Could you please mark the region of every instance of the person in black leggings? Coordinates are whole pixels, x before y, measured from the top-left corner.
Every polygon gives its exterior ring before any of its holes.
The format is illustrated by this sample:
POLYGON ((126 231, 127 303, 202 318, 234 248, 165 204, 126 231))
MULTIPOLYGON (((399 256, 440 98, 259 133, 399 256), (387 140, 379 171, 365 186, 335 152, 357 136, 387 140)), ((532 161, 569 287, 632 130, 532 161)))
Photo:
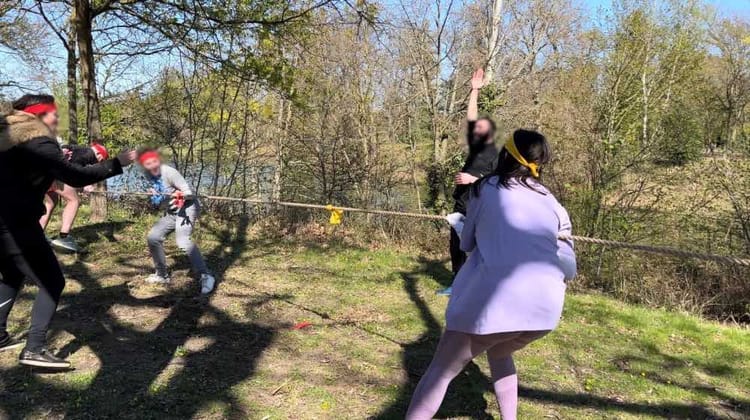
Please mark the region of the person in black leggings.
POLYGON ((3 255, 0 259, 0 271, 3 277, 0 288, 0 334, 10 339, 6 332, 7 317, 25 278, 29 279, 38 285, 39 289, 32 311, 32 321, 27 340, 27 349, 36 353, 42 352, 45 340, 47 328, 54 314, 65 283, 59 264, 41 229, 33 229, 31 224, 13 217, 7 221, 0 220, 0 238, 2 238, 3 255))
POLYGON ((61 269, 39 223, 39 218, 45 211, 43 200, 44 195, 55 179, 75 187, 82 187, 122 173, 122 167, 132 163, 136 152, 123 152, 116 158, 93 165, 81 166, 67 160, 55 138, 58 118, 53 96, 46 95, 26 95, 13 103, 14 112, 0 118, 0 208, 0 309, 0 349, 15 344, 6 330, 8 317, 25 278, 35 282, 39 289, 32 311, 30 327, 25 348, 20 355, 20 364, 50 368, 68 368, 70 363, 52 354, 45 346, 47 330, 56 310, 65 282, 61 269))

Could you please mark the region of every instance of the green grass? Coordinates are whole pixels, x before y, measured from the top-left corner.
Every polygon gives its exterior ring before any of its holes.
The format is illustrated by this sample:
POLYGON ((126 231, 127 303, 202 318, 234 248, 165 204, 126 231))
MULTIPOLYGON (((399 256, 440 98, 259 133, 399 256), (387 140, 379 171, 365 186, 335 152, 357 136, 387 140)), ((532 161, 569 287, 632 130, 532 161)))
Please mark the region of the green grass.
MULTIPOLYGON (((144 238, 149 218, 131 223, 120 220, 107 225, 81 227, 75 232, 91 251, 82 257, 60 256, 69 281, 51 336, 51 343, 74 362, 77 370, 63 374, 38 373, 16 366, 16 352, 0 353, 0 418, 250 418, 254 419, 401 418, 415 385, 430 359, 442 326, 446 299, 435 295, 451 278, 443 258, 399 249, 369 249, 347 244, 336 235, 305 239, 272 239, 248 230, 243 223, 201 224, 200 245, 222 281, 211 299, 197 298, 198 286, 187 275, 187 261, 170 242, 170 255, 175 257, 175 283, 168 289, 145 286, 141 280, 151 269, 144 238), (295 331, 294 324, 309 320, 313 326, 295 331)), ((652 418, 750 418, 750 332, 744 328, 724 326, 684 314, 631 306, 601 296, 569 294, 560 328, 516 355, 522 385, 520 418, 605 419, 652 418)), ((439 416, 462 418, 499 418, 484 359, 477 359, 454 381, 439 416)), ((11 317, 11 331, 19 335, 26 326, 34 290, 28 287, 11 317)))

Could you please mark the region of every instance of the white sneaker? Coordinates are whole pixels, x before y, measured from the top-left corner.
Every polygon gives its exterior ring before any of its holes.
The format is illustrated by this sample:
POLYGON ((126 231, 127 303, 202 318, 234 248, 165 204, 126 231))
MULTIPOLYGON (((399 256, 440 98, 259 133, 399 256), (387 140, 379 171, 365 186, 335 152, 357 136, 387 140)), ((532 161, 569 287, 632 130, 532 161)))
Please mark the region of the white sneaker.
POLYGON ((149 275, 145 280, 146 283, 154 284, 158 284, 165 285, 170 283, 171 282, 171 278, 167 275, 168 276, 162 276, 156 273, 149 275))
POLYGON ((211 274, 203 273, 200 278, 201 286, 201 293, 205 295, 211 293, 214 289, 215 283, 215 279, 211 274))

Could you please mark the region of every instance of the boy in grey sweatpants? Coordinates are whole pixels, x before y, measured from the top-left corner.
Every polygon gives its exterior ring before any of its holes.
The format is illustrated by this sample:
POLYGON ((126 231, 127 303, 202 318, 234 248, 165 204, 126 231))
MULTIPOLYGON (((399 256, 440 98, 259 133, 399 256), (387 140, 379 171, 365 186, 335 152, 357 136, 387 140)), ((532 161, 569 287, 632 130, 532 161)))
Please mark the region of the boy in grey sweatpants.
POLYGON ((214 289, 215 279, 210 273, 199 249, 191 240, 191 234, 200 214, 200 205, 198 199, 193 194, 189 185, 177 170, 162 163, 158 152, 152 149, 139 152, 139 162, 144 169, 151 186, 150 190, 153 194, 150 198, 151 203, 156 206, 161 206, 169 196, 168 205, 164 215, 151 229, 147 238, 150 253, 153 259, 156 272, 145 280, 150 283, 166 284, 170 282, 163 242, 168 234, 175 232, 177 246, 188 255, 194 273, 200 277, 202 294, 208 294, 214 289))
POLYGON ((198 274, 208 273, 207 267, 199 249, 191 240, 191 236, 194 225, 198 218, 199 214, 199 206, 198 201, 194 199, 192 202, 188 203, 176 213, 167 212, 151 229, 147 237, 150 252, 153 259, 156 270, 156 274, 164 278, 168 278, 169 276, 163 243, 167 235, 172 232, 175 232, 177 246, 188 255, 193 271, 198 274))

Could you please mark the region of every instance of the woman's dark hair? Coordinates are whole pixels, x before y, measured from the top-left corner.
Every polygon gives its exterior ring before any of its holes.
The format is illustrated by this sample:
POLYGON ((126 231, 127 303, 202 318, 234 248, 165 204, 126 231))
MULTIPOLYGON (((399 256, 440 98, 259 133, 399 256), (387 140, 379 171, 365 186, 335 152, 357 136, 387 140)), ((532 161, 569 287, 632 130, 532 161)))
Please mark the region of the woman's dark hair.
MULTIPOLYGON (((485 182, 490 178, 494 176, 498 177, 497 185, 505 188, 509 188, 513 180, 517 181, 526 187, 542 194, 546 193, 536 188, 532 184, 538 184, 538 181, 529 181, 535 179, 528 167, 522 165, 503 147, 499 153, 497 166, 494 172, 474 184, 473 189, 474 194, 478 196, 481 188, 481 184, 485 182)), ((547 140, 544 135, 535 131, 519 129, 513 133, 514 142, 520 154, 529 162, 535 163, 540 166, 539 173, 541 173, 541 168, 551 160, 551 151, 547 140)))
POLYGON ((12 108, 15 110, 22 110, 31 106, 39 104, 52 104, 56 101, 52 95, 42 94, 25 94, 20 98, 16 100, 12 103, 12 108))

